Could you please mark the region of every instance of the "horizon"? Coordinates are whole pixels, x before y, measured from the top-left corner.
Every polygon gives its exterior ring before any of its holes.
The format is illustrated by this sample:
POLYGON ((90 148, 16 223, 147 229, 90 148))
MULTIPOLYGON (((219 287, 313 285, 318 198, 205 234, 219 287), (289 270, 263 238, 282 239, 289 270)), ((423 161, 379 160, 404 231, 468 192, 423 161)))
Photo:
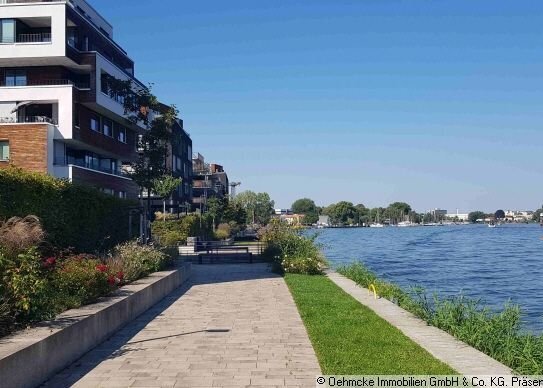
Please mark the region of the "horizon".
POLYGON ((178 105, 197 152, 224 166, 231 180, 243 182, 238 191, 268 192, 278 207, 287 208, 298 198, 309 197, 317 203, 333 203, 343 199, 373 208, 397 201, 407 202, 415 209, 525 209, 538 208, 543 200, 537 191, 541 189, 538 150, 543 142, 541 102, 543 98, 543 54, 536 44, 543 32, 541 3, 450 2, 352 1, 298 1, 287 4, 262 4, 237 0, 226 4, 216 1, 199 4, 169 0, 152 5, 121 0, 113 3, 102 0, 89 0, 115 27, 114 38, 136 62, 136 76, 145 83, 154 83, 154 91, 161 100, 178 105))

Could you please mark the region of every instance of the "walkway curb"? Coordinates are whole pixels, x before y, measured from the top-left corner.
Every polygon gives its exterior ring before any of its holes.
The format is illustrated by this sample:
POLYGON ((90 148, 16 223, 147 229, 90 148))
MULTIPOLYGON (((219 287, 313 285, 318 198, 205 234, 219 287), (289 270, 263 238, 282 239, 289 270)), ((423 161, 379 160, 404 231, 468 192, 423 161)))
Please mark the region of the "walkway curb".
POLYGON ((68 311, 58 316, 56 320, 44 323, 37 327, 0 339, 0 379, 2 387, 36 387, 59 371, 68 366, 150 308, 188 280, 191 273, 191 264, 182 264, 177 270, 160 272, 121 288, 110 297, 102 298, 98 303, 68 311))
POLYGON ((332 281, 355 299, 372 310, 379 316, 397 328, 405 335, 423 348, 436 358, 447 364, 461 374, 466 375, 509 375, 513 374, 511 369, 481 352, 462 342, 445 332, 429 325, 424 321, 384 298, 375 299, 369 290, 361 287, 351 280, 335 272, 326 274, 332 281))

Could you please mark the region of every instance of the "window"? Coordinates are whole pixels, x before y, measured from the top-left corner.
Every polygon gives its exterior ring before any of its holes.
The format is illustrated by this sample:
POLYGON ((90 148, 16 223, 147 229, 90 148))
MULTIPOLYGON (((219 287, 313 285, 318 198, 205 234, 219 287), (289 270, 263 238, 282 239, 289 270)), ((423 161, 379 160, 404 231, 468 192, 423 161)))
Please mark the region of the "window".
POLYGON ((103 134, 107 136, 112 137, 113 135, 113 124, 111 120, 107 119, 103 119, 103 134))
POLYGON ((0 43, 15 43, 15 28, 16 24, 14 19, 0 19, 0 43))
POLYGON ((9 141, 0 141, 0 161, 8 161, 10 156, 10 152, 9 141))
POLYGON ((105 194, 109 195, 114 196, 115 194, 114 190, 109 188, 102 188, 101 191, 105 194))
POLYGON ((127 139, 126 128, 122 127, 123 126, 118 126, 118 135, 117 137, 118 141, 123 143, 127 143, 127 139))
POLYGON ((100 131, 99 122, 100 121, 98 117, 96 116, 94 116, 90 118, 90 129, 94 131, 98 132, 100 131))
POLYGON ((26 70, 17 69, 14 69, 10 70, 6 70, 5 75, 5 85, 8 86, 26 86, 27 84, 27 79, 26 70))
POLYGON ((118 193, 118 197, 122 199, 126 199, 127 197, 127 193, 124 191, 119 191, 118 193))

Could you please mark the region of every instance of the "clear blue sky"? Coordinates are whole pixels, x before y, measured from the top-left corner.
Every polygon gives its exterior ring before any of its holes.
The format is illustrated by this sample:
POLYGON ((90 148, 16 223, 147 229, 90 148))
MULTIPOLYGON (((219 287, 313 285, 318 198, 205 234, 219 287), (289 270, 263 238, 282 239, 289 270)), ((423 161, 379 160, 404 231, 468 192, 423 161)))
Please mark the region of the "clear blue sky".
POLYGON ((542 159, 543 155, 543 1, 467 0, 405 0, 205 1, 163 0, 159 1, 89 0, 115 26, 115 37, 135 61, 137 75, 143 82, 154 82, 154 92, 164 101, 178 105, 196 149, 210 161, 225 165, 231 180, 242 180, 242 189, 269 192, 279 207, 287 207, 297 198, 307 196, 324 205, 344 199, 369 206, 384 206, 393 201, 407 201, 420 211, 436 207, 465 211, 477 209, 518 208, 535 209, 543 203, 542 159))

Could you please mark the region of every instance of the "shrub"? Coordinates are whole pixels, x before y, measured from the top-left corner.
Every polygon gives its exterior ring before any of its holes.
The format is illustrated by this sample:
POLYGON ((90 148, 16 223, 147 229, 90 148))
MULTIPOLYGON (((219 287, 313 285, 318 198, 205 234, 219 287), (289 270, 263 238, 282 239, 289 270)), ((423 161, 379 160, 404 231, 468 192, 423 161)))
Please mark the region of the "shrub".
POLYGON ((47 233, 48 241, 59 248, 73 247, 79 252, 102 250, 106 250, 129 238, 128 233, 129 208, 134 203, 104 194, 91 187, 67 182, 43 174, 27 172, 17 168, 0 169, 0 219, 7 219, 13 217, 23 217, 29 214, 33 214, 40 218, 47 233))
POLYGON ((56 310, 61 311, 72 308, 76 308, 82 305, 94 302, 101 296, 106 295, 114 289, 117 283, 108 266, 102 263, 100 259, 91 255, 76 255, 68 258, 62 261, 55 270, 52 283, 56 291, 56 310))
POLYGON ((32 247, 40 245, 43 241, 45 234, 41 226, 40 221, 36 216, 27 216, 23 218, 15 217, 10 218, 7 222, 0 223, 0 246, 7 255, 15 255, 32 247))
POLYGON ((316 236, 309 237, 302 235, 301 229, 298 229, 278 220, 274 220, 267 226, 259 230, 259 239, 267 244, 263 256, 272 262, 275 271, 315 275, 316 274, 322 274, 327 264, 325 259, 320 251, 320 247, 315 242, 316 236))
POLYGON ((40 256, 35 248, 30 248, 26 251, 18 254, 10 259, 9 264, 5 266, 2 276, 2 290, 4 295, 11 303, 11 311, 15 321, 24 322, 31 322, 51 318, 53 309, 52 290, 49 284, 47 276, 43 268, 40 256))
POLYGON ((152 247, 139 245, 135 242, 128 242, 118 245, 113 251, 111 257, 106 261, 117 271, 122 271, 124 276, 124 281, 129 282, 133 281, 150 274, 162 270, 171 264, 172 260, 171 256, 152 247))
POLYGON ((204 216, 201 220, 199 216, 193 215, 188 215, 176 220, 166 220, 168 221, 158 220, 154 221, 152 225, 152 232, 154 236, 162 246, 176 246, 179 244, 186 244, 187 238, 190 237, 196 237, 209 238, 212 234, 212 230, 211 221, 204 216))
POLYGON ((220 224, 215 232, 215 238, 219 240, 223 240, 228 239, 231 235, 231 229, 230 225, 226 223, 221 223, 223 224, 220 224))

